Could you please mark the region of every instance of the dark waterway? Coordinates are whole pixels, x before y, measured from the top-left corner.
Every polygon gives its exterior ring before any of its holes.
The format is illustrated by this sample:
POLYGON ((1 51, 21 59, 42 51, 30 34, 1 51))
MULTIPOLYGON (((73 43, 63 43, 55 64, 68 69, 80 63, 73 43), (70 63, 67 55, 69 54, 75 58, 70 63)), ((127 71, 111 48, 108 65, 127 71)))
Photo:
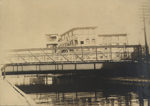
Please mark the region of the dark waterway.
POLYGON ((53 75, 49 74, 45 75, 41 75, 17 75, 7 76, 7 79, 14 84, 23 91, 34 100, 37 104, 42 105, 63 106, 115 106, 149 106, 150 104, 150 89, 149 85, 150 85, 148 82, 143 83, 137 82, 131 82, 113 81, 108 78, 103 79, 102 77, 90 75, 86 76, 80 75, 53 75))

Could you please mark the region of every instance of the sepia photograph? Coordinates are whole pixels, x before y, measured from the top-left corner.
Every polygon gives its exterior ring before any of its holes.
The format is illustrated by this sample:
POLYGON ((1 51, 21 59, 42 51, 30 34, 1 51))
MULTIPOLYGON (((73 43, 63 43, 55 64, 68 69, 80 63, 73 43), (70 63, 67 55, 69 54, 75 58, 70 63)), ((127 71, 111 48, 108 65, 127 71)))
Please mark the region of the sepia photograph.
POLYGON ((0 106, 150 106, 150 53, 149 49, 150 43, 150 0, 0 0, 0 106))

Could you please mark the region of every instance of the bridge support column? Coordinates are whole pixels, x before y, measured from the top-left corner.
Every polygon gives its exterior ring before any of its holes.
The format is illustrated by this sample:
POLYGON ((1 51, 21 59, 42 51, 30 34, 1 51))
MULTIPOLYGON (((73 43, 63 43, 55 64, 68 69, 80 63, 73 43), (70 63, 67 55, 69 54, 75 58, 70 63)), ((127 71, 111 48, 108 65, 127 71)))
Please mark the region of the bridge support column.
POLYGON ((97 92, 95 90, 95 102, 97 99, 97 92))
POLYGON ((55 70, 57 70, 57 67, 55 62, 55 70))
POLYGON ((57 65, 57 70, 59 70, 58 63, 57 65))
POLYGON ((46 74, 46 85, 48 85, 48 74, 46 74))
POLYGON ((76 62, 75 65, 75 72, 77 68, 76 67, 76 62))
POLYGON ((78 95, 76 90, 76 101, 78 99, 78 95))
POLYGON ((96 66, 94 62, 94 71, 96 68, 96 66))
POLYGON ((23 71, 23 66, 21 66, 21 70, 23 71))
POLYGON ((59 92, 56 92, 56 100, 59 100, 59 92))
POLYGON ((13 67, 13 73, 14 71, 14 65, 13 67))
POLYGON ((63 69, 63 62, 62 64, 62 71, 63 69))
POLYGON ((41 71, 41 68, 39 64, 39 71, 41 71))
POLYGON ((37 76, 38 78, 38 66, 36 64, 36 68, 37 76))
POLYGON ((18 65, 17 67, 17 73, 18 71, 18 65))
MULTIPOLYGON (((19 66, 17 64, 17 71, 18 73, 18 68, 19 66)), ((19 75, 16 76, 19 78, 19 75)))
POLYGON ((37 64, 36 66, 36 72, 37 70, 37 64))
POLYGON ((63 91, 62 95, 63 97, 63 101, 65 101, 65 95, 63 91))

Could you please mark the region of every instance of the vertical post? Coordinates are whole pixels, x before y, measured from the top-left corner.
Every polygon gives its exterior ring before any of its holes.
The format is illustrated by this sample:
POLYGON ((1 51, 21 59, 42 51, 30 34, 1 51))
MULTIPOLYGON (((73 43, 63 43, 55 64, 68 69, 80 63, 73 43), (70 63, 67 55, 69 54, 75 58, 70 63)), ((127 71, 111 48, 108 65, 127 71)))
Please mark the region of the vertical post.
POLYGON ((56 69, 56 61, 55 63, 55 71, 56 69))
POLYGON ((63 69, 63 62, 62 64, 62 71, 63 69))
POLYGON ((112 49, 110 45, 110 59, 112 62, 112 49))
POLYGON ((96 66, 94 62, 94 71, 96 68, 96 66))
POLYGON ((21 66, 22 70, 23 72, 23 66, 21 66))
POLYGON ((57 100, 57 91, 56 93, 56 102, 57 100))
POLYGON ((95 90, 95 100, 97 100, 97 92, 95 90))
POLYGON ((39 71, 41 71, 41 68, 39 64, 39 71))
POLYGON ((58 67, 59 68, 57 63, 57 71, 58 69, 59 71, 58 67))
POLYGON ((4 67, 4 80, 6 78, 6 74, 5 69, 4 67))
POLYGON ((76 93, 76 101, 77 99, 78 94, 77 96, 77 90, 76 93))
POLYGON ((37 64, 36 67, 37 76, 38 78, 38 73, 37 64))
POLYGON ((36 72, 37 70, 37 64, 36 66, 36 72))
POLYGON ((69 49, 67 49, 68 53, 67 51, 68 56, 67 54, 68 58, 69 56, 69 61, 71 61, 71 54, 69 49))
POLYGON ((97 60, 97 46, 96 48, 96 62, 97 60))
MULTIPOLYGON (((17 64, 17 71, 18 73, 18 68, 19 66, 17 64)), ((19 79, 19 74, 17 75, 18 77, 19 79)))
POLYGON ((81 46, 82 52, 82 62, 83 60, 83 50, 81 46))
POLYGON ((58 101, 59 99, 59 91, 58 93, 58 101))
POLYGON ((129 48, 126 47, 128 54, 128 59, 130 59, 129 54, 129 48))
POLYGON ((144 106, 144 101, 141 97, 139 101, 139 106, 144 106))
POLYGON ((111 106, 114 106, 114 99, 112 99, 111 102, 111 106))
POLYGON ((48 85, 48 74, 46 74, 46 85, 48 85))
POLYGON ((76 66, 76 62, 75 65, 75 71, 77 69, 76 66))
POLYGON ((41 98, 41 92, 40 94, 40 100, 41 98))
POLYGON ((14 65, 13 67, 13 73, 14 71, 14 65))
POLYGON ((63 102, 65 98, 64 93, 63 91, 63 102))

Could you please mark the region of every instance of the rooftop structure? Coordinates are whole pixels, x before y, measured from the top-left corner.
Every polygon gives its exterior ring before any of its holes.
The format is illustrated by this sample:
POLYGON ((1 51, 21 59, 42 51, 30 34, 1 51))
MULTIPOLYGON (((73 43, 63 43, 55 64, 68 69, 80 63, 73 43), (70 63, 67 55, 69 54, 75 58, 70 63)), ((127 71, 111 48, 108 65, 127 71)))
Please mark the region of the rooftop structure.
POLYGON ((53 48, 57 47, 58 43, 58 34, 47 34, 45 35, 46 39, 46 47, 49 48, 53 48))

